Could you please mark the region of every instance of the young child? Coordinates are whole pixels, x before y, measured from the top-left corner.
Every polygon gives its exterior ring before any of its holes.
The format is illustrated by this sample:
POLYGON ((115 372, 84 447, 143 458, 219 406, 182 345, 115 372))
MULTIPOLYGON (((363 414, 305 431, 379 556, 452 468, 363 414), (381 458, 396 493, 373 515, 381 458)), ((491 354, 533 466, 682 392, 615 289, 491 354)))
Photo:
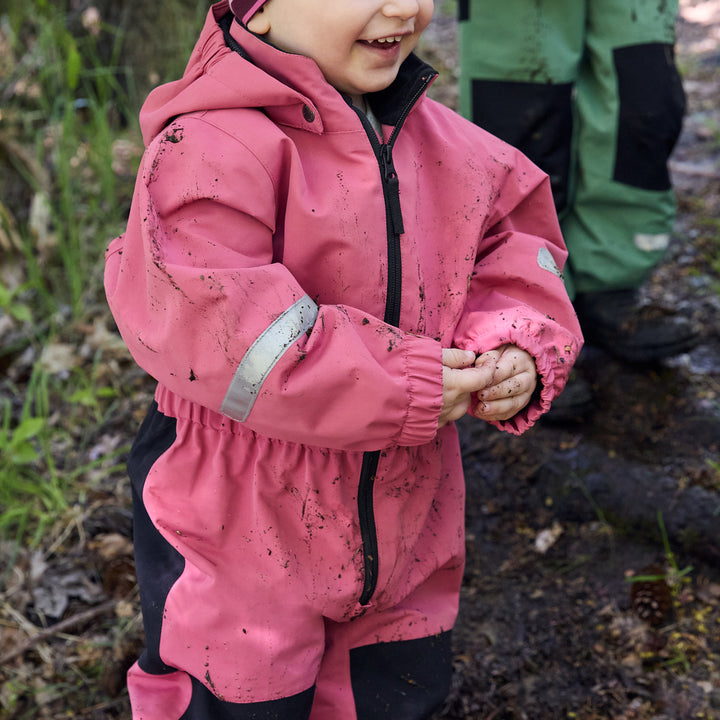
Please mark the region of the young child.
POLYGON ((464 556, 464 484, 455 421, 467 411, 512 434, 529 429, 561 390, 581 345, 581 335, 559 271, 566 257, 546 176, 516 151, 424 95, 436 73, 411 53, 434 10, 430 0, 225 0, 213 6, 183 78, 153 91, 140 114, 146 147, 127 230, 108 250, 105 280, 108 298, 120 331, 138 363, 158 380, 156 396, 128 459, 135 504, 135 546, 147 647, 128 675, 135 720, 221 719, 412 720, 428 717, 446 697, 451 673, 450 633, 456 617, 464 556))

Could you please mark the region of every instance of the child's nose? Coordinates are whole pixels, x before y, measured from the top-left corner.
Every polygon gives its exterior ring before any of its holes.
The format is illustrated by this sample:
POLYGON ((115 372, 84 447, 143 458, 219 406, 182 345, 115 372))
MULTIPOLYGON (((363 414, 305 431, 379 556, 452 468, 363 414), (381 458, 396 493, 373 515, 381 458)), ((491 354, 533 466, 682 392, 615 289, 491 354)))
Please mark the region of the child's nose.
POLYGON ((383 7, 383 14, 389 17, 399 17, 405 19, 409 19, 415 17, 418 13, 420 4, 419 0, 386 0, 383 7))

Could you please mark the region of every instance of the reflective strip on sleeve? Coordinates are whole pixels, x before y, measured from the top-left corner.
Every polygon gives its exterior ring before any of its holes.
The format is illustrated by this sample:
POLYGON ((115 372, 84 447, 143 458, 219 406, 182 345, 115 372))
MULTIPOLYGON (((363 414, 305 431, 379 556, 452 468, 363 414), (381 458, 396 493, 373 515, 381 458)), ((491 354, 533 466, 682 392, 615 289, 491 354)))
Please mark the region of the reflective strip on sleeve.
POLYGON ((548 271, 563 279, 563 276, 552 255, 546 247, 541 247, 538 252, 537 260, 539 267, 548 271))
POLYGON ((219 411, 233 419, 244 422, 250 413, 264 381, 285 352, 306 332, 313 327, 318 314, 318 306, 306 295, 285 311, 272 322, 255 341, 244 356, 237 369, 219 411))

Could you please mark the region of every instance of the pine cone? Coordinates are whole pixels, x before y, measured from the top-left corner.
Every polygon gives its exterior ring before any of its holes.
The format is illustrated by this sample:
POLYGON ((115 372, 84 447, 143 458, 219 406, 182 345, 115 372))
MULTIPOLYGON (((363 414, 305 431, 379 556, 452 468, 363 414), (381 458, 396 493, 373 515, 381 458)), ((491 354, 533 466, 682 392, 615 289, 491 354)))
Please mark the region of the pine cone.
POLYGON ((673 606, 671 590, 665 578, 665 571, 660 566, 652 565, 642 570, 638 575, 645 576, 657 576, 657 579, 636 581, 631 584, 630 596, 633 610, 643 620, 653 627, 661 624, 669 617, 673 606))

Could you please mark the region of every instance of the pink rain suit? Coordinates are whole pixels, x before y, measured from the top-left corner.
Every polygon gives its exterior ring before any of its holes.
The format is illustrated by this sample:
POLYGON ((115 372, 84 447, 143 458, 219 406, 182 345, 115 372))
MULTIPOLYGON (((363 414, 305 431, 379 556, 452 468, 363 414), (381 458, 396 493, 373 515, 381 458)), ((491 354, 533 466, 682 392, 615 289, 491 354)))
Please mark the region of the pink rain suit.
POLYGON ((313 60, 277 50, 227 18, 227 1, 213 6, 182 80, 156 88, 142 109, 141 124, 146 145, 126 233, 108 248, 105 280, 108 299, 121 334, 139 365, 158 380, 156 398, 132 450, 129 467, 134 492, 137 565, 148 647, 128 675, 135 720, 202 718, 310 718, 317 720, 426 717, 443 697, 449 677, 449 634, 456 617, 464 557, 464 481, 455 426, 437 427, 442 395, 441 348, 456 346, 479 353, 512 342, 534 355, 542 387, 526 410, 497 427, 516 434, 530 428, 561 390, 583 340, 559 272, 566 258, 547 178, 518 152, 424 95, 436 73, 412 55, 390 89, 369 98, 383 136, 325 80, 313 60))

